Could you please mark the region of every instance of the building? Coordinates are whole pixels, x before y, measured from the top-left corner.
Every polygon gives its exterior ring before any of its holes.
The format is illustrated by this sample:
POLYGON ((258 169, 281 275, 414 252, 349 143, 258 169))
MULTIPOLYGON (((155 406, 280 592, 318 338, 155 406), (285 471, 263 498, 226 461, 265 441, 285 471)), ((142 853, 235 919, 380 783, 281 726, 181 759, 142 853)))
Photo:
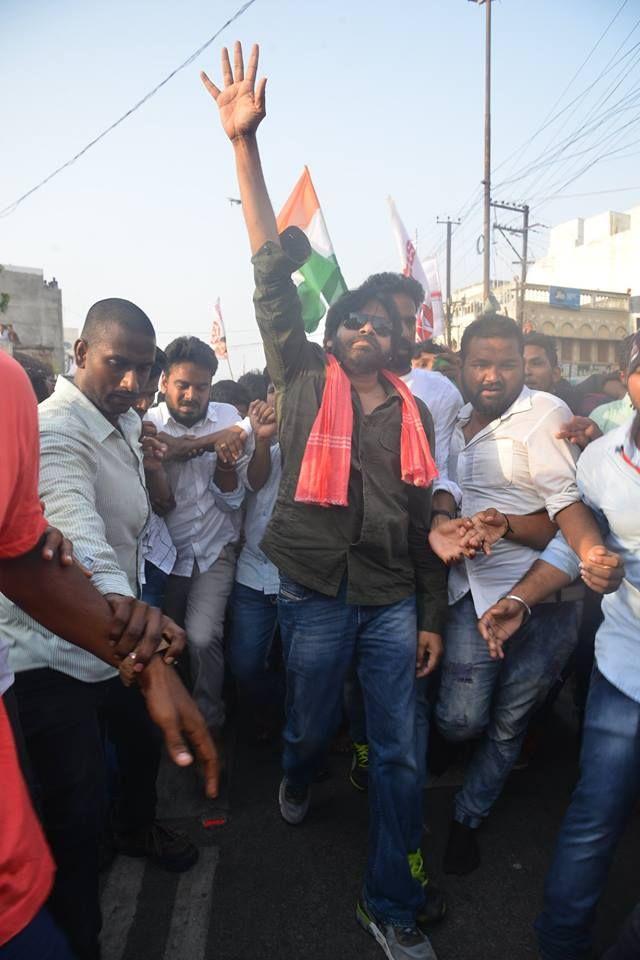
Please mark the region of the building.
POLYGON ((64 372, 64 358, 62 308, 62 296, 56 280, 45 281, 42 269, 4 265, 0 271, 0 292, 6 308, 0 316, 0 324, 10 325, 17 336, 17 341, 1 340, 2 348, 10 352, 15 348, 51 365, 55 373, 64 372))
MULTIPOLYGON (((528 283, 523 287, 516 281, 495 284, 492 291, 500 305, 501 312, 520 321, 521 313, 525 332, 536 330, 555 338, 563 374, 568 377, 584 377, 592 373, 617 369, 619 342, 636 328, 631 314, 629 292, 622 293, 591 289, 562 287, 538 283, 528 283)), ((457 348, 465 328, 483 309, 482 284, 475 284, 455 292, 452 308, 452 344, 457 348)))

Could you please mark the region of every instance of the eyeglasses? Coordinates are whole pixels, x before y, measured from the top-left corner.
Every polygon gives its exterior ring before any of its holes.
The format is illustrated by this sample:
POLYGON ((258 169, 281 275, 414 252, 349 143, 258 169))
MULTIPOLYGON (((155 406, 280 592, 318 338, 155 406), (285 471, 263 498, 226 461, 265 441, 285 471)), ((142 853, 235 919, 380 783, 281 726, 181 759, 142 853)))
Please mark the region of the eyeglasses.
POLYGON ((351 330, 360 330, 369 323, 376 334, 385 337, 389 337, 393 334, 394 327, 391 321, 384 317, 377 315, 372 315, 361 313, 352 313, 341 323, 345 328, 351 330))

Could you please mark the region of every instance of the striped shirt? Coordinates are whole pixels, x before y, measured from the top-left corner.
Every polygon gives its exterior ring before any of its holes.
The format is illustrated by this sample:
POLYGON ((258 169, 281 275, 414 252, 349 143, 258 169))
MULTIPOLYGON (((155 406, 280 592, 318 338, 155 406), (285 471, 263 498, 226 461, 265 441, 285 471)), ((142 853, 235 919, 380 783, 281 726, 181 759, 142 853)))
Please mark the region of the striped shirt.
MULTIPOLYGON (((141 427, 139 417, 132 410, 120 416, 117 427, 110 423, 72 382, 59 376, 53 395, 40 405, 40 497, 44 503, 47 520, 73 541, 75 557, 92 571, 92 584, 103 594, 114 593, 131 597, 138 594, 143 535, 148 521, 149 507, 139 441, 141 427)), ((48 666, 82 681, 96 682, 115 675, 114 669, 88 652, 70 644, 49 632, 4 597, 0 596, 0 631, 10 640, 9 663, 15 673, 48 666)))

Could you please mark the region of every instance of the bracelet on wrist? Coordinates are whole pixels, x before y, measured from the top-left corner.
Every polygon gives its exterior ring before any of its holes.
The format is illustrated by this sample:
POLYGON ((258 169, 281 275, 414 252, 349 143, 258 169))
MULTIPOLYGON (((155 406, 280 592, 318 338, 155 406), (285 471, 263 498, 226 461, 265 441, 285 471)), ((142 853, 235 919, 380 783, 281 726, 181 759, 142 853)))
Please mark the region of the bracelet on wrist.
POLYGON ((523 623, 530 619, 532 613, 530 607, 524 599, 517 595, 513 594, 508 594, 510 595, 506 595, 501 599, 506 599, 513 600, 517 602, 523 606, 525 610, 525 619, 523 623))
POLYGON ((455 515, 448 511, 443 509, 434 509, 431 513, 432 518, 436 516, 441 515, 447 517, 447 519, 451 520, 455 519, 455 515))
POLYGON ((514 534, 508 517, 506 513, 501 513, 506 523, 506 529, 504 535, 503 533, 503 538, 507 536, 510 533, 514 534))

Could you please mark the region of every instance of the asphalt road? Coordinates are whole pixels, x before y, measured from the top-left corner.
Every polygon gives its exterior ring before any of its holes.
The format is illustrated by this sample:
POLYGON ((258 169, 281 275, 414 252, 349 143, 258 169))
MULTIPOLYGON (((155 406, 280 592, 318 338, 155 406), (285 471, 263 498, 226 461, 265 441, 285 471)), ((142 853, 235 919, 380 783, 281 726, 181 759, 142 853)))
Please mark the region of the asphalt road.
MULTIPOLYGON (((140 861, 119 857, 104 878, 104 960, 373 960, 384 954, 357 925, 353 916, 366 855, 367 801, 347 783, 348 758, 332 757, 330 779, 314 788, 311 812, 302 827, 290 827, 280 819, 276 799, 280 774, 278 758, 272 749, 251 747, 244 736, 231 731, 227 783, 219 802, 205 804, 192 773, 164 768, 161 777, 161 816, 188 833, 201 848, 200 861, 192 871, 177 877, 140 861), (214 823, 205 829, 203 819, 214 823)), ((532 924, 540 904, 542 884, 555 836, 576 775, 576 734, 565 695, 530 768, 513 776, 480 835, 482 866, 468 878, 442 877, 440 871, 456 777, 447 776, 425 791, 425 855, 432 877, 446 889, 449 901, 448 915, 431 936, 440 960, 536 960, 532 924)), ((615 938, 617 929, 640 895, 637 860, 640 843, 640 819, 636 815, 620 845, 598 918, 597 937, 598 955, 615 938)))

